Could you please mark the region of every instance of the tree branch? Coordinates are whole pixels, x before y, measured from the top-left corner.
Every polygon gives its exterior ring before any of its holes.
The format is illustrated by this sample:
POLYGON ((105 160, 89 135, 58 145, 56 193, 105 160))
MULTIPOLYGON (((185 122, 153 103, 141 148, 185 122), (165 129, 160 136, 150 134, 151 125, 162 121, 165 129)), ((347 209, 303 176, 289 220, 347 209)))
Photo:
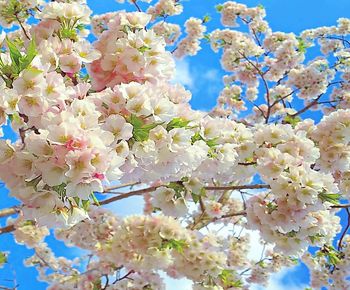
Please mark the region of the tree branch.
POLYGON ((154 187, 150 187, 143 189, 132 191, 125 193, 120 193, 120 195, 114 197, 101 201, 99 201, 99 204, 102 205, 108 204, 115 201, 127 198, 133 196, 141 195, 145 193, 154 191, 155 190, 161 186, 152 186, 154 187))
POLYGON ((339 204, 337 205, 332 205, 331 208, 350 208, 350 204, 339 204))
MULTIPOLYGON (((166 185, 159 185, 137 190, 124 193, 120 192, 114 192, 119 195, 105 200, 99 201, 99 204, 102 205, 108 204, 118 200, 120 200, 131 197, 132 196, 142 195, 142 194, 155 191, 157 188, 162 187, 166 187, 166 185)), ((209 190, 231 190, 252 189, 266 189, 270 188, 270 186, 266 184, 256 184, 254 185, 247 185, 225 186, 208 186, 204 187, 204 189, 209 190)))
POLYGON ((350 227, 350 212, 349 208, 346 208, 347 216, 348 216, 347 220, 347 224, 339 240, 338 247, 338 252, 342 247, 342 242, 346 234, 350 227))
POLYGON ((132 186, 140 184, 142 182, 129 182, 131 183, 120 184, 115 186, 104 188, 103 192, 101 193, 111 193, 112 190, 113 192, 113 190, 122 188, 127 187, 132 187, 132 186))
POLYGON ((32 40, 31 39, 28 33, 24 27, 21 20, 19 18, 17 13, 15 13, 15 17, 19 24, 25 36, 28 40, 32 40))
POLYGON ((307 110, 315 105, 317 105, 319 99, 322 97, 323 93, 321 94, 315 99, 303 108, 295 113, 291 115, 290 116, 294 118, 303 113, 307 111, 307 110))
POLYGON ((266 184, 255 184, 251 185, 244 185, 226 186, 209 186, 203 187, 207 190, 234 190, 251 189, 269 189, 270 187, 270 185, 266 184))
POLYGON ((9 233, 15 230, 15 226, 13 225, 10 225, 6 226, 2 228, 0 228, 0 235, 7 233, 9 233))
POLYGON ((14 206, 14 207, 2 209, 0 211, 0 218, 19 213, 20 212, 20 208, 16 206, 14 206))

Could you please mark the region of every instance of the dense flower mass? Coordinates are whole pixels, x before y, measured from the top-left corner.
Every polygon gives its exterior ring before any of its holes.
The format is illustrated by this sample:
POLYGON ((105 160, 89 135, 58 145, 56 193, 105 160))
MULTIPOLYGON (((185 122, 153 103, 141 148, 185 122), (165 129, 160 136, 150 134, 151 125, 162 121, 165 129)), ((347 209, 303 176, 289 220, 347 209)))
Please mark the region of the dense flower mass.
MULTIPOLYGON (((310 268, 312 289, 349 289, 350 165, 350 98, 349 49, 350 19, 341 18, 336 26, 318 28, 304 31, 300 34, 273 32, 265 18, 265 9, 229 1, 217 6, 223 28, 207 29, 208 16, 191 17, 183 22, 168 22, 169 18, 181 14, 184 8, 179 0, 128 1, 138 12, 121 10, 94 16, 85 0, 68 1, 0 1, 0 25, 11 29, 0 33, 0 126, 8 125, 17 135, 17 141, 8 140, 0 127, 0 178, 19 203, 17 207, 0 209, 0 217, 19 215, 8 219, 0 234, 12 232, 16 242, 32 249, 34 255, 25 260, 25 265, 35 267, 50 290, 71 289, 114 289, 151 290, 166 289, 164 275, 177 279, 188 278, 194 290, 250 289, 252 284, 267 285, 270 275, 302 261, 310 268), (190 106, 191 94, 183 85, 174 82, 176 60, 198 54, 205 44, 221 56, 221 66, 226 72, 216 106, 209 112, 195 110, 190 106), (89 254, 72 259, 56 256, 45 238, 51 234, 68 245, 83 249, 89 254), (114 207, 114 212, 104 209, 104 205, 138 196, 144 212, 122 218, 120 207, 114 207), (250 257, 254 235, 259 235, 260 257, 250 257), (314 60, 306 53, 311 45, 321 52, 314 60), (308 118, 313 110, 322 119, 318 121, 308 118), (95 38, 93 43, 89 40, 90 28, 95 38), (340 219, 344 214, 347 218, 345 226, 340 219), (318 247, 314 256, 308 249, 318 247)), ((11 253, 0 252, 0 267, 4 266, 11 253)))

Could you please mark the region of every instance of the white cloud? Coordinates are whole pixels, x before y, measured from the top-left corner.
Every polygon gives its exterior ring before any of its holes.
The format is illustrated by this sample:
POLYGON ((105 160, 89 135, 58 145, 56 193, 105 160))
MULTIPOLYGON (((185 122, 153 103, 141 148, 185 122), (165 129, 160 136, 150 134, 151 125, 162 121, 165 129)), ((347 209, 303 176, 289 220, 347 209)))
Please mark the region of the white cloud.
POLYGON ((190 65, 188 61, 184 60, 178 60, 180 61, 176 61, 176 72, 174 77, 172 80, 173 83, 179 83, 191 89, 193 88, 194 80, 194 75, 190 70, 190 65))
POLYGON ((254 285, 249 289, 254 290, 282 290, 286 289, 291 290, 300 290, 304 289, 309 286, 308 285, 295 283, 292 279, 286 279, 287 277, 291 277, 295 275, 297 275, 298 267, 297 265, 296 267, 290 268, 285 268, 281 271, 270 276, 269 283, 267 287, 263 287, 258 285, 254 285))
POLYGON ((192 281, 189 280, 185 278, 179 279, 175 279, 168 277, 170 276, 162 275, 161 273, 161 276, 165 278, 164 280, 166 285, 166 289, 169 290, 192 290, 192 281))
POLYGON ((216 81, 220 80, 219 71, 216 69, 209 69, 211 70, 207 70, 203 75, 203 79, 211 81, 216 81))

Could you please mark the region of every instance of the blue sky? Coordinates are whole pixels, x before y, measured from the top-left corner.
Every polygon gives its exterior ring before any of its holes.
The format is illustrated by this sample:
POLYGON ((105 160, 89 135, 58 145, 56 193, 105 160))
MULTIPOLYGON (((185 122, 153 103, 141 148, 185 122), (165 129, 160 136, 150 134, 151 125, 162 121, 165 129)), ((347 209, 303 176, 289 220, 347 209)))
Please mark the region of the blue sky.
MULTIPOLYGON (((350 0, 294 0, 290 1, 272 0, 247 0, 239 2, 252 6, 261 4, 266 8, 268 21, 274 31, 294 32, 299 33, 305 29, 336 24, 336 20, 341 17, 350 17, 350 0)), ((218 56, 212 52, 208 45, 204 45, 199 54, 195 57, 186 59, 177 63, 179 73, 176 79, 186 85, 193 93, 192 106, 197 109, 208 109, 214 105, 216 98, 222 87, 221 78, 224 74, 220 67, 218 56)), ((24 268, 22 260, 33 253, 24 247, 13 243, 12 235, 0 235, 0 251, 10 251, 9 263, 4 269, 0 270, 0 285, 13 286, 5 279, 13 279, 15 274, 20 289, 29 290, 40 290, 46 288, 46 284, 36 281, 36 271, 32 268, 24 268)), ((219 26, 219 16, 215 11, 214 6, 223 2, 215 0, 189 0, 183 2, 185 10, 181 16, 169 18, 169 22, 182 22, 190 16, 201 17, 208 13, 214 18, 208 24, 209 31, 219 26)), ((308 283, 308 272, 303 265, 290 271, 286 271, 281 274, 274 276, 269 290, 282 289, 303 289, 303 284, 308 283)), ((88 0, 89 5, 96 14, 123 9, 127 7, 117 3, 113 0, 88 0)), ((136 200, 130 200, 113 206, 113 210, 121 215, 141 211, 140 203, 136 200)), ((73 257, 80 252, 73 249, 66 249, 63 244, 50 237, 48 240, 57 254, 73 257)), ((7 196, 7 192, 4 188, 0 190, 1 198, 1 209, 12 205, 17 202, 7 196)), ((186 282, 173 282, 174 289, 186 290, 186 282)), ((11 131, 5 128, 5 138, 16 138, 11 131)), ((4 226, 5 220, 1 219, 0 225, 4 226)), ((133 6, 128 6, 128 10, 134 11, 133 6)))

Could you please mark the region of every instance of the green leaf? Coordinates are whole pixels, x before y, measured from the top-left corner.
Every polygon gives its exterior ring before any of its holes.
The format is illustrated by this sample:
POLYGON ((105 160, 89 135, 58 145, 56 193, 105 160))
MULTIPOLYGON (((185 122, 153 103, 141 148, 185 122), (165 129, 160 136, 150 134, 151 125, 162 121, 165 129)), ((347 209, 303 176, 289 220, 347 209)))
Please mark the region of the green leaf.
POLYGON ((219 274, 218 278, 219 277, 223 283, 225 287, 234 287, 239 288, 243 286, 243 284, 241 280, 234 280, 235 276, 235 271, 233 270, 225 269, 219 274))
POLYGON ((171 240, 163 240, 163 242, 161 248, 162 249, 173 249, 180 253, 183 253, 185 247, 188 247, 187 241, 183 240, 169 239, 171 240))
POLYGON ((205 188, 201 188, 200 192, 198 193, 196 193, 192 192, 191 195, 194 202, 194 203, 198 203, 201 197, 205 197, 206 196, 206 192, 205 188))
POLYGON ((203 17, 202 22, 203 24, 208 22, 212 19, 211 18, 209 14, 207 14, 203 17))
POLYGON ((265 268, 266 267, 266 263, 263 261, 259 261, 258 264, 261 268, 265 268))
POLYGON ((309 238, 312 244, 313 244, 318 241, 321 240, 319 239, 325 236, 323 235, 318 233, 312 236, 309 236, 309 238))
POLYGON ((77 26, 76 24, 76 29, 80 31, 84 30, 85 28, 86 30, 86 26, 83 24, 78 24, 77 26))
POLYGON ((173 119, 167 124, 166 130, 169 131, 175 128, 183 128, 187 126, 190 122, 190 121, 184 119, 179 117, 177 117, 173 119))
POLYGON ((297 37, 298 43, 298 45, 297 50, 302 53, 305 53, 307 48, 309 47, 301 37, 297 37))
POLYGON ((101 279, 98 279, 94 281, 93 284, 93 290, 101 290, 102 288, 102 284, 101 279))
POLYGON ((91 197, 95 204, 99 206, 100 206, 100 204, 94 193, 91 193, 91 197))
POLYGON ((26 54, 24 57, 20 58, 20 71, 21 71, 27 68, 31 63, 33 59, 34 59, 38 52, 37 53, 35 41, 36 40, 32 39, 29 44, 27 49, 26 54))
POLYGON ((140 142, 148 140, 149 136, 149 132, 157 126, 163 124, 161 123, 153 123, 144 125, 144 123, 142 119, 133 114, 129 117, 128 122, 133 125, 133 136, 135 140, 140 142))
POLYGON ((216 141, 219 139, 217 138, 212 138, 214 139, 210 139, 206 141, 205 141, 207 145, 211 148, 212 147, 214 147, 218 145, 216 141))
POLYGON ((60 197, 64 197, 66 193, 66 184, 64 183, 61 184, 56 186, 52 186, 52 189, 59 194, 60 197))
POLYGON ((159 125, 161 125, 164 123, 162 122, 155 122, 157 123, 153 123, 145 125, 144 125, 140 128, 147 131, 149 131, 153 129, 159 125))
POLYGON ((211 39, 211 35, 209 34, 205 34, 204 36, 204 40, 205 40, 210 43, 211 39))
POLYGON ((3 252, 0 252, 0 267, 7 262, 8 258, 7 260, 7 254, 3 252))
POLYGON ((191 195, 194 202, 194 203, 198 203, 200 199, 200 195, 192 192, 191 195))
POLYGON ((295 127, 301 120, 301 118, 297 116, 293 117, 294 116, 287 115, 287 117, 286 115, 283 121, 285 122, 283 123, 290 124, 294 129, 295 127))
POLYGON ((338 264, 340 260, 337 254, 338 253, 334 253, 332 252, 328 254, 328 259, 330 264, 335 265, 337 265, 338 264))
POLYGON ((223 5, 221 4, 215 6, 217 12, 221 12, 223 8, 223 5))
POLYGON ((296 265, 299 263, 299 259, 294 257, 289 257, 289 258, 291 261, 292 262, 296 265))
POLYGON ((296 237, 297 233, 297 232, 293 230, 291 231, 287 233, 286 232, 286 236, 293 238, 296 237))
POLYGON ((20 50, 17 47, 9 38, 6 38, 6 44, 7 44, 12 62, 16 67, 19 71, 20 65, 20 60, 22 57, 20 50))
POLYGON ((64 39, 71 39, 69 40, 77 41, 78 37, 77 33, 75 29, 70 27, 62 27, 60 31, 59 32, 61 38, 64 39))
POLYGON ((90 201, 88 200, 84 200, 80 201, 82 202, 82 208, 86 211, 88 211, 90 206, 90 201))
POLYGON ((133 132, 133 136, 135 140, 140 142, 145 141, 147 140, 149 136, 148 132, 142 129, 134 129, 133 132))
POLYGON ((341 194, 337 194, 327 193, 323 192, 318 195, 320 199, 324 202, 329 202, 336 205, 339 204, 339 200, 341 196, 341 194))
POLYGON ((147 46, 143 46, 137 49, 142 53, 143 53, 147 51, 151 50, 151 48, 147 46))
POLYGON ((172 189, 177 193, 180 194, 186 191, 185 187, 181 184, 176 182, 171 182, 165 186, 172 189))
POLYGON ((203 137, 201 136, 199 132, 196 132, 191 138, 191 143, 193 144, 197 141, 203 140, 203 137))
POLYGON ((134 128, 140 128, 143 124, 143 123, 142 119, 133 114, 132 113, 128 120, 130 124, 132 124, 134 128))
POLYGON ((209 158, 216 158, 217 157, 217 153, 214 148, 209 148, 207 155, 209 158))
POLYGON ((276 203, 270 201, 270 202, 267 203, 266 206, 268 210, 269 215, 270 214, 274 211, 277 210, 278 207, 276 203))
POLYGON ((16 112, 13 114, 8 115, 9 118, 11 122, 20 123, 21 123, 21 117, 20 117, 18 112, 16 112))

